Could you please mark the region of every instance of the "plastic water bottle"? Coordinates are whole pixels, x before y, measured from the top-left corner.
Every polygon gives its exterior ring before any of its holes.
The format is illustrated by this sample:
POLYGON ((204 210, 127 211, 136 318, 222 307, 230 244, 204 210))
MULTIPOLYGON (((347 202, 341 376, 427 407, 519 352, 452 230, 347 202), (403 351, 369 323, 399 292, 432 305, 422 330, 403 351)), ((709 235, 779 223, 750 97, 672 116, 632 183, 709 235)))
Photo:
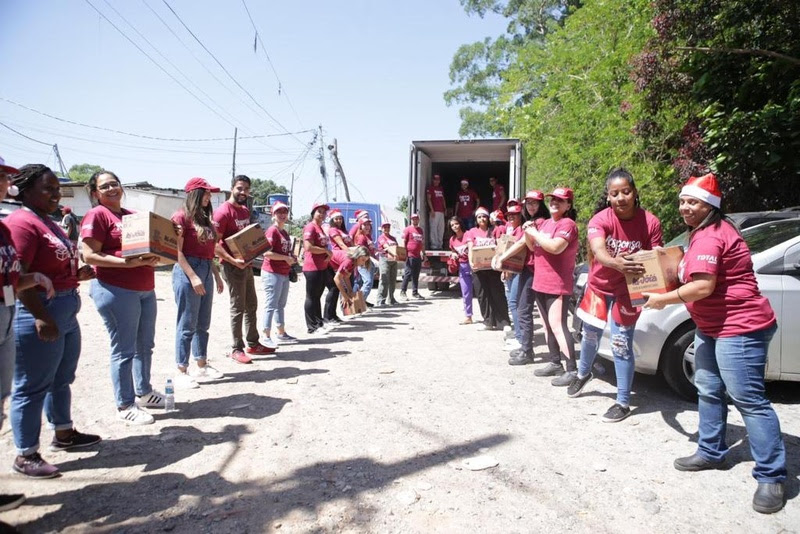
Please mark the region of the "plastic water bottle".
POLYGON ((175 406, 174 387, 172 379, 167 379, 165 387, 165 412, 175 412, 175 406))

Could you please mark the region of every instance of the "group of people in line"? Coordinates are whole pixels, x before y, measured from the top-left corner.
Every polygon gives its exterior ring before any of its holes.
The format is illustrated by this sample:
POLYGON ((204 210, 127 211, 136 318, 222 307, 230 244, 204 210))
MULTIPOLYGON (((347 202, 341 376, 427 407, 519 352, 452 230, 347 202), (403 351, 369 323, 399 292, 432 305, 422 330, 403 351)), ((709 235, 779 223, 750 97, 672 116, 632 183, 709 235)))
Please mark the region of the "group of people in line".
MULTIPOLYGON (((552 378, 551 385, 565 387, 568 398, 579 397, 593 377, 592 369, 605 328, 609 328, 617 385, 616 401, 601 418, 606 422, 621 422, 631 414, 630 399, 635 366, 633 339, 641 309, 631 304, 625 275, 643 274, 644 266, 631 255, 641 250, 651 250, 664 245, 659 218, 642 208, 633 175, 619 167, 606 176, 602 198, 586 228, 590 262, 588 280, 578 313, 583 320, 580 356, 576 357, 567 318, 579 240, 573 189, 561 186, 546 194, 537 190, 528 191, 522 200, 509 199, 504 207, 493 204, 494 212, 478 206, 469 221, 458 211, 450 220, 453 272, 458 272, 465 318, 459 324, 473 324, 473 290, 481 308, 482 330, 505 330, 509 365, 533 364, 533 307, 535 302, 544 328, 548 362, 532 374, 552 378), (501 235, 511 236, 514 244, 492 260, 492 270, 474 270, 470 266, 470 251, 475 247, 494 246, 501 235), (519 273, 503 269, 506 262, 525 251, 524 268, 519 273)), ((664 294, 647 293, 644 308, 660 309, 669 304, 685 305, 697 327, 695 342, 695 384, 698 388, 700 417, 698 447, 694 454, 674 460, 674 467, 682 472, 722 468, 728 449, 725 439, 728 397, 743 416, 755 465, 753 475, 759 484, 752 500, 755 511, 773 513, 784 507, 784 484, 786 477, 786 455, 778 418, 765 394, 764 379, 769 343, 778 325, 769 301, 759 292, 748 247, 734 224, 726 218, 721 208, 722 196, 714 174, 692 177, 679 192, 679 211, 691 232, 688 246, 680 266, 680 288, 664 294)), ((441 217, 441 193, 440 176, 434 175, 427 192, 432 228, 438 228, 436 220, 441 217)), ((462 181, 463 202, 472 202, 467 180, 462 181)), ((493 199, 501 198, 494 183, 493 199)))
MULTIPOLYGON (((10 417, 17 454, 12 469, 31 478, 52 478, 60 472, 39 454, 42 412, 55 432, 49 449, 59 451, 92 446, 102 438, 76 430, 71 418, 71 388, 81 350, 79 281, 91 280, 90 293, 109 333, 112 382, 118 419, 134 425, 153 423, 153 416, 143 408, 164 408, 165 397, 150 382, 157 310, 153 269, 159 260, 152 255, 121 256, 122 217, 132 212, 122 207, 123 187, 116 174, 103 170, 92 176, 87 186, 95 206, 82 218, 80 249, 49 216, 58 209, 61 196, 58 177, 44 165, 7 166, 0 158, 0 199, 13 195, 23 206, 0 223, 4 305, 0 309, 0 379, 3 399, 11 395, 10 417)), ((521 200, 500 198, 492 213, 478 206, 468 221, 458 213, 450 219, 452 263, 459 275, 466 324, 472 323, 472 291, 477 296, 485 330, 506 330, 511 366, 533 363, 533 307, 535 302, 544 326, 549 362, 533 374, 553 377, 553 385, 566 387, 568 397, 578 397, 592 378, 592 367, 604 328, 609 326, 617 380, 617 400, 602 418, 610 423, 623 420, 631 413, 630 396, 634 370, 633 336, 640 310, 631 305, 624 274, 640 274, 644 267, 629 255, 662 246, 660 220, 641 207, 633 176, 624 169, 613 169, 606 178, 602 204, 586 226, 591 256, 580 357, 576 358, 567 323, 568 300, 579 243, 574 192, 562 186, 547 194, 532 189, 521 200), (501 235, 511 236, 515 243, 492 262, 496 269, 471 271, 470 248, 493 245, 501 235), (522 272, 501 272, 504 262, 525 251, 522 272)), ((725 438, 728 396, 741 413, 748 431, 758 485, 752 506, 765 514, 784 507, 785 451, 777 417, 763 391, 768 344, 776 329, 776 318, 768 302, 759 292, 746 243, 721 211, 721 195, 714 175, 691 178, 680 192, 680 212, 692 232, 680 271, 682 286, 666 294, 649 294, 645 309, 685 303, 698 328, 694 347, 700 421, 697 452, 674 461, 676 470, 695 471, 722 467, 728 450, 725 438)), ((224 240, 249 224, 249 177, 236 176, 228 200, 214 212, 210 195, 220 190, 199 177, 187 181, 184 207, 171 217, 178 235, 178 252, 172 280, 177 309, 175 386, 189 388, 224 376, 207 361, 213 293, 229 285, 232 343, 229 358, 241 364, 251 363, 251 356, 271 354, 282 344, 298 341, 285 330, 285 308, 297 261, 287 232, 288 206, 278 201, 272 207, 273 225, 265 232, 270 246, 261 269, 266 301, 262 324, 256 322, 257 302, 251 265, 231 253, 224 240)), ((303 233, 306 325, 309 334, 325 334, 340 321, 337 304, 354 305, 360 290, 365 300, 372 288, 375 259, 380 273, 376 306, 394 305, 399 243, 385 222, 376 243, 372 238, 372 223, 367 212, 357 213, 355 224, 347 230, 342 213, 316 203, 303 233), (319 302, 327 287, 324 310, 319 302)), ((415 213, 401 240, 407 255, 400 296, 405 297, 410 283, 413 297, 422 299, 418 285, 426 238, 415 213)), ((24 496, 0 494, 0 511, 20 504, 24 496)), ((430 208, 432 229, 438 223, 441 211, 430 208)), ((436 201, 436 189, 428 189, 429 209, 436 201)))

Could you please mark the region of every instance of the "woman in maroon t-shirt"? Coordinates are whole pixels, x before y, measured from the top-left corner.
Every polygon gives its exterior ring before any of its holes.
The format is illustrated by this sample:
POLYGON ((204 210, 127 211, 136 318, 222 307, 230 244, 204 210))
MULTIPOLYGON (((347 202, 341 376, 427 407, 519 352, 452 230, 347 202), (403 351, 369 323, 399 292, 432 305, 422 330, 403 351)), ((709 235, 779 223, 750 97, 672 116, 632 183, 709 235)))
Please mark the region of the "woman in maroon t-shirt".
POLYGON ((473 323, 472 317, 473 313, 472 305, 473 295, 473 277, 468 257, 469 241, 469 237, 464 231, 461 225, 461 221, 459 217, 454 216, 449 220, 450 227, 453 233, 449 241, 449 248, 452 252, 450 260, 458 262, 458 271, 460 287, 462 295, 462 300, 465 317, 459 324, 464 325, 473 323))
POLYGON ((364 246, 357 246, 347 251, 334 251, 330 261, 331 268, 334 273, 334 288, 330 292, 328 296, 335 299, 337 305, 340 294, 343 301, 352 307, 357 291, 350 283, 351 278, 356 269, 363 267, 366 263, 370 261, 370 254, 368 249, 364 246))
POLYGON ((198 382, 219 379, 225 375, 208 364, 207 353, 215 281, 217 294, 223 292, 223 282, 214 260, 218 236, 212 219, 211 192, 218 192, 220 188, 212 187, 204 178, 191 178, 185 186, 186 197, 183 209, 172 215, 172 220, 180 229, 178 244, 178 261, 173 269, 173 288, 177 304, 176 359, 178 372, 174 385, 185 388, 198 388, 198 382), (191 352, 197 366, 190 376, 187 372, 191 352))
POLYGON ((327 330, 320 301, 326 286, 330 289, 333 284, 333 276, 329 269, 329 261, 331 254, 329 247, 329 239, 322 227, 329 207, 324 204, 313 204, 311 212, 311 221, 304 226, 303 233, 304 254, 303 259, 303 272, 305 280, 306 292, 304 308, 308 334, 319 332, 325 334, 327 330))
POLYGON ((81 351, 81 331, 77 316, 80 307, 79 282, 93 278, 95 273, 89 265, 79 266, 79 256, 75 245, 50 216, 58 207, 61 196, 59 180, 47 166, 35 164, 23 166, 14 181, 22 207, 3 220, 10 232, 21 266, 21 273, 40 272, 51 279, 55 293, 52 297, 32 287, 19 291, 14 326, 17 350, 10 416, 17 456, 12 467, 16 471, 33 478, 50 478, 58 475, 58 469, 42 459, 38 452, 43 409, 55 434, 49 449, 59 451, 91 446, 101 440, 100 436, 81 433, 74 429, 71 414, 71 384, 74 380, 81 351))
POLYGON ((680 213, 691 230, 689 245, 679 269, 682 286, 665 294, 648 294, 647 308, 660 309, 669 304, 684 304, 697 326, 695 333, 695 382, 698 392, 699 434, 696 452, 690 456, 676 459, 673 466, 682 472, 721 468, 729 449, 726 442, 727 403, 729 398, 739 411, 745 424, 751 453, 755 463, 752 474, 759 484, 752 500, 754 509, 762 513, 775 513, 784 507, 784 483, 787 476, 785 448, 777 415, 765 395, 764 379, 769 344, 777 328, 776 318, 768 300, 760 293, 749 249, 736 228, 724 215, 720 208, 722 199, 715 175, 692 177, 680 192, 680 213))
POLYGON ((533 249, 535 264, 533 287, 540 316, 545 327, 545 335, 548 346, 550 358, 548 365, 534 372, 534 376, 553 376, 552 385, 563 387, 568 386, 577 373, 573 338, 568 326, 568 307, 569 297, 573 291, 573 275, 579 243, 578 230, 575 220, 577 215, 573 202, 573 192, 571 188, 559 187, 549 194, 549 207, 551 218, 543 221, 538 228, 532 226, 526 230, 526 238, 533 249), (561 359, 565 360, 566 372, 562 366, 561 359))
POLYGON ((156 256, 139 256, 123 258, 121 253, 122 217, 132 212, 120 206, 124 192, 118 176, 108 171, 100 171, 91 176, 87 187, 95 207, 88 211, 81 222, 82 253, 85 262, 96 267, 97 279, 91 282, 90 294, 110 336, 111 344, 110 365, 118 418, 132 425, 153 424, 154 417, 139 407, 164 408, 164 395, 152 388, 150 377, 156 324, 157 306, 154 288, 154 266, 159 262, 156 256))
MULTIPOLYGON (((474 271, 473 285, 476 296, 478 300, 483 318, 483 324, 478 327, 483 330, 493 330, 502 329, 510 324, 508 313, 508 306, 500 272, 492 269, 474 271)), ((494 228, 489 224, 489 212, 482 207, 477 209, 475 218, 477 225, 468 232, 469 238, 469 249, 471 252, 474 247, 495 246, 494 228)))
POLYGON ((266 347, 275 349, 279 343, 290 343, 297 340, 285 332, 285 316, 284 312, 287 302, 290 283, 289 276, 297 261, 291 250, 291 239, 288 233, 284 228, 289 216, 289 210, 287 205, 277 200, 272 206, 271 211, 274 223, 265 233, 271 249, 264 254, 265 258, 262 268, 262 280, 265 293, 265 312, 262 327, 262 332, 265 336, 261 343, 266 347), (270 338, 273 318, 278 332, 275 339, 270 338))
POLYGON ((339 209, 333 209, 329 214, 329 227, 327 231, 327 234, 330 240, 332 249, 336 249, 345 251, 354 245, 353 237, 348 232, 345 226, 343 214, 339 209))

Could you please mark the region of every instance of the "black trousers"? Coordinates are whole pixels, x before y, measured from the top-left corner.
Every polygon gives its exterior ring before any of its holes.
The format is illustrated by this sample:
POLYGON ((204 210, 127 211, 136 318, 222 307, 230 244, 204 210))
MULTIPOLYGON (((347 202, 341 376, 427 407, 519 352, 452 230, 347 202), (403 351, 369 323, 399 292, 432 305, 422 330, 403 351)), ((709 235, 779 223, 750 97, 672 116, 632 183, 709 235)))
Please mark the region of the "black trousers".
POLYGON ((411 281, 413 294, 417 294, 419 289, 419 279, 422 263, 422 258, 417 258, 407 257, 405 264, 405 266, 401 288, 402 293, 406 292, 410 280, 411 281))
POLYGON ((323 315, 325 322, 334 319, 339 320, 336 312, 339 298, 340 292, 334 281, 335 274, 330 267, 327 271, 328 275, 325 281, 325 286, 328 290, 325 301, 324 313, 323 315))
POLYGON ((517 314, 519 325, 519 333, 521 348, 527 353, 532 353, 533 347, 533 334, 534 328, 533 321, 533 317, 535 298, 535 293, 532 288, 533 272, 529 267, 525 266, 519 275, 517 305, 517 314))
POLYGON ((493 270, 482 270, 473 272, 473 287, 478 300, 484 324, 491 327, 502 328, 510 324, 508 313, 508 306, 505 294, 505 289, 501 279, 501 273, 493 270))
POLYGON ((308 332, 311 333, 324 325, 322 316, 321 301, 322 295, 326 286, 326 280, 328 277, 329 268, 321 271, 304 271, 304 275, 306 286, 306 296, 304 306, 305 316, 308 332))

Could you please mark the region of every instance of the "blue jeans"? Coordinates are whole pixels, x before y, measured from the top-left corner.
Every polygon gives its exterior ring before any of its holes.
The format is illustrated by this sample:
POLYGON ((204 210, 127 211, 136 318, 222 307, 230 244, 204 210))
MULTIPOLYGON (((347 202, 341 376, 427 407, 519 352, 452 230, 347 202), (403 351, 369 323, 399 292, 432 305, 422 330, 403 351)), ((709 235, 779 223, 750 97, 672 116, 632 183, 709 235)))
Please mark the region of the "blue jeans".
POLYGON ((363 267, 358 267, 358 272, 361 280, 357 280, 353 288, 354 292, 361 290, 365 301, 369 295, 373 287, 374 271, 372 262, 370 261, 363 267))
MULTIPOLYGON (((615 300, 613 296, 605 296, 608 312, 608 323, 610 328, 612 353, 614 358, 615 371, 617 380, 617 391, 616 402, 622 406, 629 407, 630 397, 635 367, 635 359, 633 351, 633 337, 635 330, 635 325, 626 326, 620 325, 614 321, 611 310, 615 300)), ((597 353, 604 329, 597 328, 584 321, 580 359, 578 365, 578 373, 580 377, 585 377, 590 373, 597 353)))
POLYGON ((58 327, 58 337, 55 341, 45 342, 38 337, 35 326, 35 318, 22 303, 18 301, 14 326, 16 334, 16 354, 13 391, 11 398, 10 419, 18 455, 28 455, 38 451, 43 408, 50 427, 55 430, 68 430, 74 427, 71 418, 71 385, 74 380, 81 349, 81 334, 77 316, 82 303, 76 289, 57 292, 52 299, 46 300, 43 293, 39 293, 44 306, 58 327))
POLYGON ((2 428, 4 408, 4 401, 10 395, 14 369, 16 352, 15 338, 13 324, 15 306, 0 306, 0 428, 2 428))
POLYGON ((117 408, 126 408, 135 402, 135 395, 143 396, 151 393, 153 389, 150 381, 157 312, 157 305, 155 291, 139 291, 122 288, 97 280, 92 280, 90 294, 110 336, 111 360, 110 370, 117 408))
POLYGON ((777 328, 773 326, 766 329, 742 335, 715 339, 696 331, 695 340, 695 383, 699 396, 698 404, 699 424, 698 454, 709 461, 722 461, 728 451, 726 441, 727 393, 742 416, 747 432, 752 456, 755 461, 753 476, 758 482, 772 483, 783 482, 786 478, 786 455, 778 418, 770 403, 765 396, 764 378, 768 346, 777 328))
POLYGON ((534 306, 536 295, 532 288, 533 272, 526 266, 521 273, 517 275, 517 313, 518 325, 515 320, 515 334, 517 341, 521 344, 522 350, 526 353, 532 353, 533 347, 533 340, 534 324, 533 320, 534 306))
POLYGON ((410 280, 412 287, 412 294, 417 296, 419 288, 419 278, 422 265, 422 259, 420 258, 408 257, 405 263, 403 278, 401 286, 401 293, 405 295, 410 280))
POLYGON ((202 297, 195 292, 190 281, 177 262, 173 269, 173 286, 177 307, 177 321, 175 355, 177 366, 184 368, 188 367, 191 352, 196 360, 206 360, 214 290, 214 278, 212 268, 212 260, 203 259, 194 257, 185 257, 196 274, 203 282, 206 294, 202 297))
POLYGON ((265 293, 265 314, 262 323, 262 332, 272 328, 273 318, 276 326, 281 327, 285 325, 285 320, 284 313, 287 302, 290 283, 288 275, 283 275, 262 270, 261 274, 263 286, 265 293))
POLYGON ((511 314, 515 336, 516 340, 519 338, 518 329, 519 329, 518 322, 518 300, 519 280, 520 278, 518 274, 509 274, 510 278, 504 282, 505 292, 509 310, 511 314))

